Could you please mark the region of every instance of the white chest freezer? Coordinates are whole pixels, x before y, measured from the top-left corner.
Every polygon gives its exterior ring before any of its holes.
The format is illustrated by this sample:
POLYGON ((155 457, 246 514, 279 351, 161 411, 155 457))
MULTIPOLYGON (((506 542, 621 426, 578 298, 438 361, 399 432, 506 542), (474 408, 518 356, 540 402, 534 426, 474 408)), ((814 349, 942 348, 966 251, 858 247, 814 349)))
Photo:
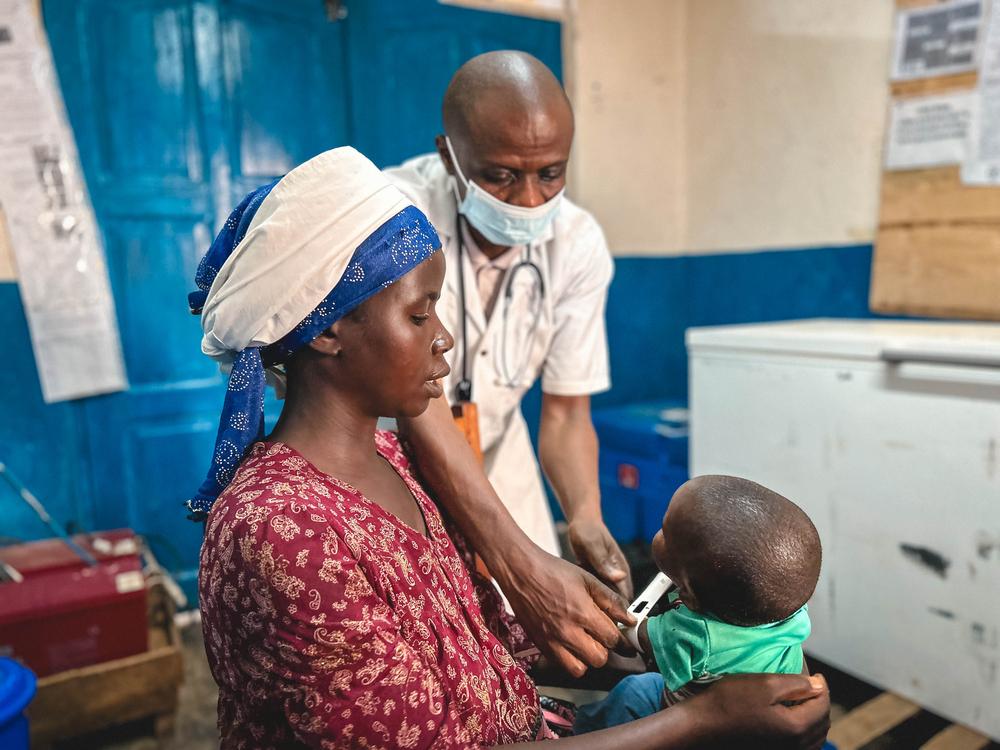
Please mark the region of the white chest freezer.
POLYGON ((688 330, 691 421, 690 466, 691 474, 723 473, 744 476, 780 492, 804 508, 818 528, 825 548, 821 580, 809 608, 814 628, 806 650, 845 671, 911 699, 933 711, 1000 739, 1000 324, 813 320, 784 323, 693 329, 688 330))

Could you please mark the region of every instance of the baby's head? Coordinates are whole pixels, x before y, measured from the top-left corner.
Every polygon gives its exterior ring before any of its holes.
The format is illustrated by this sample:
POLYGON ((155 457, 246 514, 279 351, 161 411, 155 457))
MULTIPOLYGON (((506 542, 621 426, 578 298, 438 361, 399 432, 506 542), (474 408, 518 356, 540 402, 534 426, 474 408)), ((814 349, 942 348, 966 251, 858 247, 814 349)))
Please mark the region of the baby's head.
POLYGON ((664 517, 662 530, 654 536, 652 553, 658 567, 678 585, 681 600, 693 611, 711 614, 732 625, 751 626, 785 620, 807 602, 815 589, 821 566, 821 544, 815 526, 799 507, 780 495, 752 481, 731 476, 709 475, 693 478, 676 491, 664 517))

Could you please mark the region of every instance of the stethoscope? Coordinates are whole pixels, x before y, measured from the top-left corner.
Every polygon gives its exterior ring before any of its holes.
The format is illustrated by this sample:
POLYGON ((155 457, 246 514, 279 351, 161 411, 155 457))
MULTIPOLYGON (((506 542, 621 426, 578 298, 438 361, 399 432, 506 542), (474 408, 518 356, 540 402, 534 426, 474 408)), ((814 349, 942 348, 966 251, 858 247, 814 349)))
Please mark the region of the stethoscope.
MULTIPOLYGON (((540 268, 532 259, 532 245, 529 243, 526 249, 527 256, 508 269, 503 292, 503 302, 500 352, 497 362, 502 384, 512 388, 517 387, 529 364, 530 348, 542 316, 545 294, 545 282, 540 268), (538 290, 533 307, 532 321, 527 338, 529 345, 515 371, 511 373, 508 356, 508 336, 509 310, 513 299, 514 283, 518 273, 530 273, 537 281, 538 290)), ((458 239, 459 289, 462 336, 462 368, 461 378, 456 388, 457 401, 462 402, 472 402, 472 385, 468 371, 468 343, 467 334, 464 259, 464 240, 460 214, 456 214, 456 230, 458 239)))

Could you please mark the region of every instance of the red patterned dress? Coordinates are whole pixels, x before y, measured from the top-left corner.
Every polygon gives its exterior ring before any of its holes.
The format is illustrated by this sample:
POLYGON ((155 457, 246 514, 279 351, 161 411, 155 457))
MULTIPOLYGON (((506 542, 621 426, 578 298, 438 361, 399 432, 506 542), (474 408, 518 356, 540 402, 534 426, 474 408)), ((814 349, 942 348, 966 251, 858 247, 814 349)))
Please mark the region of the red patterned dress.
POLYGON ((486 625, 467 569, 444 527, 440 513, 412 475, 409 462, 394 435, 380 432, 375 438, 378 451, 400 475, 419 503, 429 533, 426 538, 353 488, 319 471, 293 449, 281 443, 256 443, 209 514, 200 562, 200 602, 208 660, 220 690, 218 709, 223 748, 466 748, 551 737, 541 717, 538 695, 531 680, 486 625))

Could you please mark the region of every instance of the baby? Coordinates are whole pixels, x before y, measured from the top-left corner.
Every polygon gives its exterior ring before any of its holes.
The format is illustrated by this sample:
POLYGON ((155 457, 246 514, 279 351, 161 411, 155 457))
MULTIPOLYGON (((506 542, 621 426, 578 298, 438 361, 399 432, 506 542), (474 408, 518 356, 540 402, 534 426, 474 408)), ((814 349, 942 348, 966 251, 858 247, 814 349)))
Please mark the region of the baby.
POLYGON ((637 636, 648 666, 657 672, 627 677, 601 702, 579 708, 574 731, 580 733, 612 726, 655 712, 697 692, 724 675, 744 673, 803 673, 802 644, 811 632, 806 603, 815 589, 821 566, 821 546, 818 533, 807 515, 791 501, 753 481, 729 476, 703 476, 692 479, 676 491, 664 516, 662 528, 652 540, 652 555, 656 564, 678 587, 668 595, 668 610, 641 623, 637 636))

